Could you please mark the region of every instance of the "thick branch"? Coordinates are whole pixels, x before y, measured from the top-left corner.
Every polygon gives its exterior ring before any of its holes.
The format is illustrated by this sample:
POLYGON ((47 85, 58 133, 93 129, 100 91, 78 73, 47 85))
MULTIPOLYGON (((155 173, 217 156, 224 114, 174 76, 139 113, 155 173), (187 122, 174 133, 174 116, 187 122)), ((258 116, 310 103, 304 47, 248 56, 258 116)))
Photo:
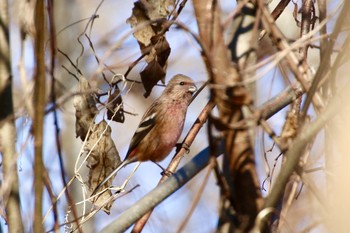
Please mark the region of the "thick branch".
MULTIPOLYGON (((248 89, 245 87, 230 88, 242 80, 242 76, 239 75, 238 71, 233 65, 226 45, 223 38, 223 33, 220 18, 220 8, 217 1, 205 0, 194 0, 193 2, 201 40, 206 49, 209 51, 210 57, 203 57, 206 62, 208 72, 210 76, 210 81, 214 87, 211 91, 212 96, 218 108, 222 125, 232 125, 244 118, 242 109, 246 105, 252 104, 248 89)), ((230 203, 234 203, 237 216, 239 222, 237 227, 244 231, 251 227, 257 214, 261 207, 262 201, 255 165, 254 155, 248 129, 239 130, 229 129, 223 129, 224 134, 226 151, 223 164, 224 175, 231 189, 230 203)), ((239 54, 234 54, 239 60, 243 58, 243 63, 248 62, 247 55, 250 55, 250 48, 254 47, 254 38, 250 37, 251 40, 243 44, 243 48, 248 48, 249 52, 245 51, 239 54)), ((245 13, 252 17, 255 13, 255 9, 247 8, 243 8, 241 13, 243 17, 237 18, 239 25, 243 24, 245 13)), ((228 222, 233 216, 219 217, 225 220, 219 227, 227 223, 233 226, 234 222, 228 222)), ((239 30, 239 26, 233 38, 238 38, 235 43, 240 43, 239 36, 245 30, 239 30)), ((231 206, 222 204, 226 208, 221 211, 222 215, 231 212, 227 210, 231 206)), ((255 27, 248 23, 247 29, 252 30, 255 27)), ((227 202, 226 198, 222 196, 221 202, 227 202)), ((235 44, 234 47, 238 48, 240 44, 235 44)))
POLYGON ((9 30, 8 5, 7 0, 0 0, 0 101, 0 151, 2 155, 3 172, 4 180, 2 184, 0 196, 5 197, 9 194, 8 199, 5 198, 1 201, 8 202, 5 205, 7 217, 7 222, 10 232, 15 232, 19 233, 24 232, 23 225, 21 220, 20 203, 17 169, 15 144, 16 140, 16 130, 14 120, 14 114, 12 94, 11 56, 10 53, 9 30))
POLYGON ((35 194, 34 227, 34 232, 39 233, 43 232, 42 225, 42 204, 43 182, 44 166, 42 156, 43 134, 44 123, 45 101, 45 72, 44 35, 45 29, 44 25, 45 20, 44 7, 44 0, 37 0, 35 8, 35 25, 36 29, 35 46, 35 54, 36 66, 35 71, 34 102, 35 109, 34 112, 33 128, 34 138, 34 151, 35 155, 34 170, 34 186, 35 194))

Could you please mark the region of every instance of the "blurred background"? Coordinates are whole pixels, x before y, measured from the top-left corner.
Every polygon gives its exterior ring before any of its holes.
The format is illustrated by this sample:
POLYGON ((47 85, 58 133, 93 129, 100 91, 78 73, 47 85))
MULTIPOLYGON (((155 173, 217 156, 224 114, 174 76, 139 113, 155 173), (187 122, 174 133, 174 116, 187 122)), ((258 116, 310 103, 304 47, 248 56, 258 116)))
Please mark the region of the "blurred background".
MULTIPOLYGON (((74 61, 87 79, 95 84, 103 91, 109 90, 106 82, 96 74, 98 67, 94 54, 84 33, 89 35, 97 56, 117 74, 124 74, 131 63, 140 56, 139 46, 132 34, 130 25, 125 22, 131 15, 134 1, 61 0, 53 2, 57 36, 57 47, 74 61), (87 21, 96 15, 92 24, 88 25, 87 21)), ((33 74, 34 70, 33 45, 30 16, 33 5, 32 1, 17 1, 11 0, 10 5, 11 31, 10 35, 14 89, 14 100, 18 115, 16 122, 17 134, 18 168, 22 215, 26 232, 31 232, 32 226, 34 200, 33 191, 33 139, 31 135, 31 122, 26 113, 26 102, 33 91, 33 74), (21 42, 21 32, 26 31, 27 35, 25 40, 21 42), (23 64, 20 63, 23 52, 23 64)), ((324 135, 322 132, 316 139, 306 167, 317 170, 306 174, 308 182, 312 183, 312 190, 302 185, 298 187, 299 193, 286 218, 285 232, 329 232, 323 223, 328 214, 318 197, 326 198, 326 173, 324 169, 324 135)), ((77 73, 66 57, 58 52, 56 64, 55 75, 57 81, 56 90, 57 100, 63 100, 58 112, 61 143, 67 180, 74 178, 74 167, 82 147, 81 139, 76 138, 75 127, 75 112, 72 95, 77 90, 78 82, 64 67, 73 73, 77 73)), ((198 86, 202 85, 208 78, 199 47, 189 34, 178 28, 173 27, 165 34, 171 48, 166 78, 166 83, 174 74, 181 73, 194 79, 198 86)), ((184 221, 207 171, 206 169, 156 208, 143 232, 176 232, 180 223, 184 221)), ((144 112, 165 88, 157 85, 147 99, 143 97, 144 89, 140 83, 129 84, 125 88, 121 85, 124 109, 134 115, 126 114, 125 123, 111 122, 112 138, 123 160, 132 137, 144 112)), ((114 204, 109 215, 101 211, 84 224, 83 232, 98 232, 156 186, 161 176, 161 168, 150 162, 145 162, 140 167, 128 185, 127 190, 137 185, 141 185, 128 194, 117 199, 114 204)), ((201 196, 200 200, 183 232, 215 232, 218 219, 219 188, 212 172, 201 196)), ((281 164, 280 151, 262 130, 257 129, 255 147, 257 167, 263 193, 267 195, 281 164)), ((54 116, 50 113, 45 116, 44 143, 44 163, 51 179, 53 192, 57 196, 63 188, 55 138, 54 116)), ((269 63, 257 71, 265 74, 256 80, 255 106, 259 106, 278 94, 289 84, 278 66, 269 67, 269 63)), ((276 22, 288 39, 295 40, 300 37, 293 15, 296 6, 291 3, 276 22)), ((189 107, 185 127, 180 141, 182 140, 209 99, 209 91, 205 88, 189 107)), ((207 126, 204 126, 181 163, 184 164, 204 148, 208 146, 207 126)), ((198 33, 197 24, 191 2, 189 0, 178 19, 194 32, 198 33)), ((267 121, 279 136, 285 121, 286 108, 267 121)), ((67 206, 67 201, 64 195, 58 202, 59 223, 64 224, 72 215, 67 206)), ((227 20, 236 7, 235 1, 220 0, 223 21, 227 20)), ((76 203, 83 200, 82 184, 75 179, 70 188, 76 203)), ((308 54, 308 62, 316 70, 319 63, 319 51, 317 47, 311 47, 308 54)), ((120 185, 131 172, 135 165, 131 164, 119 172, 113 184, 120 185)), ((274 52, 272 45, 267 42, 261 45, 260 62, 274 52)), ((141 61, 131 72, 127 78, 140 81, 139 73, 147 64, 141 61)), ((53 227, 54 217, 50 212, 44 222, 44 231, 51 231, 53 227)), ((51 206, 49 195, 45 190, 43 214, 46 214, 51 206)), ((334 12, 340 1, 328 1, 329 12, 334 12)), ((84 165, 80 173, 85 182, 87 181, 87 170, 84 165)), ((174 151, 161 164, 164 168, 169 164, 174 151)), ((7 232, 5 220, 0 218, 2 232, 7 232)), ((96 120, 106 119, 106 113, 103 109, 96 120)), ((327 26, 331 32, 335 20, 331 18, 327 26)), ((78 215, 83 214, 83 205, 77 205, 78 215)), ((346 74, 349 70, 344 66, 338 75, 346 74)), ((47 84, 47 99, 50 94, 50 80, 47 84)), ((273 0, 270 6, 272 10, 279 1, 273 0)), ((61 228, 62 232, 69 232, 69 225, 61 228)), ((105 71, 108 81, 114 75, 105 71)), ((315 115, 312 110, 310 115, 313 120, 315 115)), ((302 0, 294 2, 300 6, 302 0)))

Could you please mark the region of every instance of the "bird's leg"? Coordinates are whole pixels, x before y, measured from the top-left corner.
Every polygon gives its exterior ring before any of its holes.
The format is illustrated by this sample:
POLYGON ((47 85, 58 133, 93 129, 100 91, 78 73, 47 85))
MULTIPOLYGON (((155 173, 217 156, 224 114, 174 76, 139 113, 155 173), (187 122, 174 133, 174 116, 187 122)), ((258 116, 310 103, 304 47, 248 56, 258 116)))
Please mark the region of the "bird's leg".
MULTIPOLYGON (((190 147, 187 143, 183 142, 184 143, 178 143, 175 145, 176 151, 176 155, 180 150, 180 149, 184 148, 185 149, 187 154, 190 152, 190 147)), ((170 171, 164 168, 159 164, 156 162, 154 162, 157 166, 161 168, 162 170, 161 174, 162 176, 165 175, 169 177, 173 175, 173 172, 170 171)))
POLYGON ((190 146, 188 144, 184 142, 183 144, 182 142, 182 148, 184 148, 185 149, 187 154, 191 153, 190 152, 190 146))
POLYGON ((165 175, 169 177, 173 175, 173 172, 170 171, 162 167, 159 163, 155 162, 152 163, 155 163, 160 169, 161 167, 162 172, 161 173, 162 176, 165 175))

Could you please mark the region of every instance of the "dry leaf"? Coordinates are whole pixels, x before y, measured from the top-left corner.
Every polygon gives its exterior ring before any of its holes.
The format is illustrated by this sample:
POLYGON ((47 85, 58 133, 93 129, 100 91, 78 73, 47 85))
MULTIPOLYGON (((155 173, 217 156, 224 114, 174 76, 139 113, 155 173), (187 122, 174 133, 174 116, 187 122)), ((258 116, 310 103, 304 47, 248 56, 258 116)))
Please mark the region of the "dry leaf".
POLYGON ((118 122, 123 123, 125 119, 124 114, 124 110, 123 106, 122 99, 119 88, 116 85, 114 91, 108 98, 107 111, 107 117, 110 121, 111 120, 118 122))
POLYGON ((134 36, 138 41, 142 54, 145 55, 145 59, 148 64, 142 72, 141 70, 141 77, 146 92, 143 96, 148 97, 152 89, 157 83, 160 80, 164 81, 167 62, 171 50, 169 44, 165 38, 163 30, 167 23, 167 18, 170 13, 169 9, 175 6, 175 0, 145 0, 135 2, 132 14, 130 18, 126 21, 134 28, 143 24, 145 24, 142 27, 135 31, 134 36), (149 24, 150 20, 154 23, 149 24))
POLYGON ((80 94, 75 96, 73 101, 76 112, 76 137, 80 137, 82 141, 84 141, 88 131, 91 126, 93 125, 95 116, 98 112, 94 95, 88 82, 85 77, 81 76, 79 78, 79 92, 80 94))
POLYGON ((140 73, 142 82, 146 92, 144 93, 144 97, 146 97, 147 98, 150 94, 153 87, 157 84, 159 80, 164 78, 166 74, 165 73, 161 66, 157 62, 153 61, 154 62, 149 63, 145 69, 140 73))
POLYGON ((149 24, 149 21, 162 20, 162 19, 166 20, 166 17, 168 17, 170 12, 169 11, 170 8, 175 6, 175 0, 146 0, 144 1, 137 1, 134 3, 134 7, 132 11, 132 15, 127 19, 127 23, 129 23, 133 29, 134 28, 144 23, 145 25, 140 29, 136 30, 134 36, 140 44, 142 50, 151 44, 151 38, 156 35, 162 29, 161 25, 153 24, 149 24))
POLYGON ((147 0, 146 2, 148 3, 147 8, 146 7, 148 17, 152 20, 158 19, 161 18, 166 18, 169 14, 170 12, 168 11, 175 6, 175 1, 173 0, 147 0))
POLYGON ((147 15, 144 8, 142 3, 138 2, 134 2, 134 7, 132 11, 132 15, 131 17, 127 19, 127 23, 129 23, 130 24, 132 28, 134 28, 143 23, 146 23, 144 26, 138 30, 135 31, 133 35, 137 40, 140 46, 141 50, 145 49, 147 47, 151 44, 151 38, 156 34, 153 29, 151 24, 146 24, 150 20, 147 15))
POLYGON ((152 54, 162 68, 166 66, 167 58, 169 57, 171 50, 170 46, 165 37, 164 36, 160 36, 158 39, 157 36, 153 36, 151 40, 154 45, 153 49, 151 51, 152 54))
MULTIPOLYGON (((87 165, 90 169, 89 171, 88 186, 90 191, 92 192, 102 180, 110 174, 121 162, 119 154, 113 141, 111 137, 111 128, 107 124, 105 120, 103 120, 95 126, 92 131, 85 145, 84 149, 84 153, 90 153, 90 154, 87 160, 87 165)), ((110 209, 113 203, 113 200, 105 203, 112 195, 111 191, 106 191, 95 199, 94 200, 93 204, 99 207, 103 206, 103 210, 108 214, 110 213, 110 209)), ((107 187, 111 186, 113 180, 115 176, 114 176, 100 189, 102 190, 107 187)))

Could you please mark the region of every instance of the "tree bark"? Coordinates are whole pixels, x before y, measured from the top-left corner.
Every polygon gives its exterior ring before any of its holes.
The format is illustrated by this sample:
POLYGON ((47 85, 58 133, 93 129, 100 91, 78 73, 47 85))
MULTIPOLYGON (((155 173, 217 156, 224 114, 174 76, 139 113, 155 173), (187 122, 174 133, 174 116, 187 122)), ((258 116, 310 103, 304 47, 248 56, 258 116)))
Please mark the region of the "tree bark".
MULTIPOLYGON (((230 187, 229 201, 222 193, 221 200, 221 206, 218 232, 244 232, 248 230, 253 226, 255 218, 263 204, 263 201, 259 187, 259 183, 255 167, 254 151, 251 142, 248 129, 238 130, 229 129, 227 126, 223 131, 225 143, 225 152, 223 162, 223 174, 230 187)), ((205 48, 210 56, 204 58, 205 60, 211 83, 218 87, 211 90, 212 97, 217 105, 219 112, 221 125, 228 126, 244 118, 242 107, 252 103, 250 94, 246 86, 234 86, 243 78, 234 66, 229 56, 229 52, 224 40, 222 28, 220 20, 220 8, 217 1, 205 0, 207 1, 195 0, 193 2, 201 39, 205 48)))
POLYGON ((34 116, 33 123, 34 145, 35 160, 34 163, 34 183, 35 195, 34 218, 34 232, 39 233, 43 232, 42 221, 42 204, 43 182, 44 167, 42 155, 43 135, 44 126, 45 100, 45 63, 44 42, 45 29, 44 0, 37 0, 35 8, 35 26, 36 30, 35 43, 35 55, 36 65, 34 79, 35 79, 34 94, 34 116))
POLYGON ((16 136, 16 131, 14 119, 12 91, 11 55, 10 53, 9 30, 8 4, 7 0, 0 0, 0 151, 2 155, 3 165, 3 172, 4 180, 1 186, 1 196, 4 197, 7 218, 7 222, 10 232, 14 232, 19 233, 24 232, 23 225, 21 220, 20 203, 18 184, 17 163, 16 164, 17 157, 15 148, 16 136))

